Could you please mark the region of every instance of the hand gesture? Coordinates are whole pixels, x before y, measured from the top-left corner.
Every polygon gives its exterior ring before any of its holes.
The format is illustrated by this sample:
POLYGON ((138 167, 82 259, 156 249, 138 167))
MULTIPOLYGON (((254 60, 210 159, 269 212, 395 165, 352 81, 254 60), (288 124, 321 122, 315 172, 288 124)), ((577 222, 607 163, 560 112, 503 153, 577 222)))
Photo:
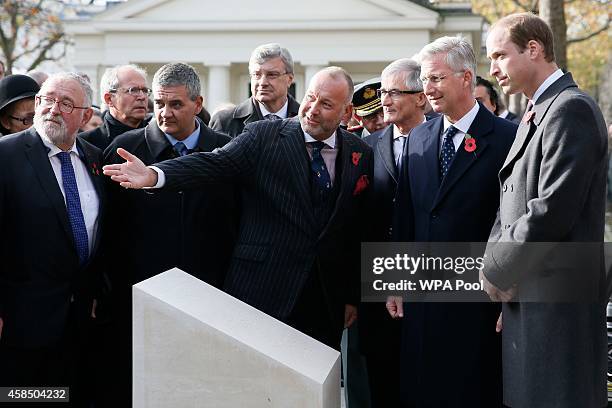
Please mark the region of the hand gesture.
POLYGON ((120 157, 124 158, 126 162, 118 164, 107 165, 103 167, 103 173, 108 176, 114 181, 118 182, 121 186, 125 188, 140 189, 144 187, 154 187, 157 183, 157 173, 153 170, 149 168, 137 157, 133 155, 123 148, 118 148, 117 153, 120 157))

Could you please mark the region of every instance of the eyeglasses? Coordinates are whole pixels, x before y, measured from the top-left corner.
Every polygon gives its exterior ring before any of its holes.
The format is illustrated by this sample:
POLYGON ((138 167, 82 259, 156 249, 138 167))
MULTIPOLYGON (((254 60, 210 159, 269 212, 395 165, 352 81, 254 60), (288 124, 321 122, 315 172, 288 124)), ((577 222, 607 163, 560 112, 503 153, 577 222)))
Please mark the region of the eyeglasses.
POLYGON ((76 106, 68 100, 61 100, 54 98, 42 95, 37 95, 36 99, 39 105, 45 108, 51 108, 57 103, 61 112, 69 114, 73 112, 74 109, 89 109, 89 107, 80 107, 76 106))
POLYGON ((459 75, 464 73, 464 71, 460 71, 462 72, 455 72, 451 74, 441 75, 431 75, 427 77, 422 77, 420 78, 423 84, 424 85, 425 85, 430 82, 434 85, 440 84, 444 79, 452 75, 459 75))
POLYGON ((10 115, 7 115, 12 119, 18 121, 20 121, 24 126, 28 126, 33 124, 34 115, 29 116, 21 118, 10 115))
POLYGON ((284 73, 273 71, 269 72, 253 72, 249 74, 253 79, 259 80, 265 77, 269 80, 274 80, 279 78, 284 75, 288 74, 288 72, 282 72, 284 73))
POLYGON ((382 99, 383 96, 387 95, 393 99, 398 99, 401 95, 406 94, 417 94, 423 92, 422 90, 402 90, 394 89, 388 90, 381 88, 382 89, 377 89, 376 92, 377 96, 382 99))
POLYGON ((129 88, 125 88, 109 89, 110 94, 111 93, 117 93, 119 90, 132 96, 146 95, 147 96, 151 95, 152 91, 150 88, 144 87, 131 87, 129 88))

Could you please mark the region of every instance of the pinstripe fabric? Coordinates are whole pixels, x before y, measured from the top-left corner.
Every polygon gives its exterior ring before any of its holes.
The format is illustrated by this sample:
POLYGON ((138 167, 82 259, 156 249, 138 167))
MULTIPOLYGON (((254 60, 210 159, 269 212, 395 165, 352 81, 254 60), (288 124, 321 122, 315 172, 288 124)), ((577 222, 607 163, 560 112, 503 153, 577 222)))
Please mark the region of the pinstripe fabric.
POLYGON ((310 193, 310 165, 303 134, 298 120, 294 118, 281 121, 261 121, 247 125, 244 132, 226 145, 210 153, 198 153, 157 164, 166 174, 166 188, 176 189, 193 188, 206 184, 231 182, 240 184, 243 204, 238 243, 235 248, 225 287, 227 292, 277 318, 284 319, 289 315, 309 274, 314 270, 320 270, 320 277, 334 320, 343 320, 343 304, 358 302, 360 233, 363 228, 365 192, 355 196, 354 191, 358 178, 366 174, 371 180, 372 164, 370 147, 355 136, 342 130, 338 131, 340 149, 337 160, 341 160, 342 170, 338 198, 327 226, 319 233, 315 226, 310 193), (354 152, 362 154, 356 165, 352 159, 354 152))

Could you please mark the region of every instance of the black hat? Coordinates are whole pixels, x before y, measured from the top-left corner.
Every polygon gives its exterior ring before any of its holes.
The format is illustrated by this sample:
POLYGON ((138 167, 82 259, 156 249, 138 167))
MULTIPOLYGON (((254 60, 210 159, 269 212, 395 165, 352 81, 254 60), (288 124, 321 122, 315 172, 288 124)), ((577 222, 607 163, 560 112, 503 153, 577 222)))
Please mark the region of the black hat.
POLYGON ((381 86, 381 79, 377 77, 366 80, 355 88, 352 100, 354 106, 355 114, 361 117, 367 116, 377 111, 382 108, 381 102, 376 92, 381 86))
POLYGON ((1 111, 10 104, 16 101, 34 96, 39 92, 40 88, 36 81, 29 76, 16 74, 7 76, 0 80, 0 111, 1 111))

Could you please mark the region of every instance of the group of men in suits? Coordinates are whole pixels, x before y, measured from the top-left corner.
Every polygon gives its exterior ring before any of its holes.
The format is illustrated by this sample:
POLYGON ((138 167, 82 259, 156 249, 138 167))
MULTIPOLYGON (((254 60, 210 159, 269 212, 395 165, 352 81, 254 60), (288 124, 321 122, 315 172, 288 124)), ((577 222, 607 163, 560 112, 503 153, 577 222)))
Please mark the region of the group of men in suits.
POLYGON ((0 277, 0 385, 70 385, 74 406, 82 406, 92 391, 84 373, 91 361, 91 329, 110 302, 119 321, 111 324, 110 343, 127 351, 121 355, 123 371, 129 361, 129 287, 134 283, 175 265, 332 347, 338 348, 342 330, 357 319, 361 241, 490 242, 481 278, 491 299, 500 303, 419 303, 408 297, 389 297, 386 307, 393 321, 368 304, 361 308, 373 406, 434 407, 601 407, 605 405, 605 306, 603 276, 598 274, 592 286, 602 289, 602 296, 583 303, 546 304, 522 297, 539 291, 555 271, 543 268, 543 259, 530 271, 517 270, 522 252, 495 243, 603 241, 606 153, 605 126, 598 107, 555 65, 550 28, 533 14, 507 16, 493 26, 486 45, 492 74, 507 93, 522 92, 532 101, 520 127, 496 116, 474 99, 476 61, 473 49, 463 38, 443 37, 424 47, 417 62, 401 58, 384 69, 378 94, 387 126, 363 140, 340 127, 352 114, 353 81, 343 68, 329 66, 313 76, 300 106, 287 93, 294 76, 290 52, 276 44, 266 44, 254 50, 249 66, 253 96, 237 107, 219 112, 212 118, 210 129, 196 117, 203 105, 196 70, 183 63, 166 64, 154 75, 151 92, 137 67, 123 66, 110 73, 104 97, 109 107, 105 130, 88 134, 92 141, 104 142, 105 153, 75 134, 91 115, 91 87, 79 74, 55 74, 46 81, 36 96, 34 127, 0 140, 0 227, 5 233, 0 277), (141 99, 153 92, 155 120, 145 125, 141 99), (424 114, 427 101, 438 115, 427 121, 424 114), (105 186, 102 172, 115 182, 105 186), (108 278, 113 290, 106 294, 108 278))
POLYGON ((265 120, 247 125, 243 133, 224 146, 213 151, 177 158, 148 167, 137 157, 122 148, 117 152, 126 162, 105 167, 103 172, 128 189, 148 187, 169 191, 226 183, 239 186, 242 206, 237 241, 233 251, 224 286, 225 291, 332 347, 338 347, 343 327, 354 321, 359 300, 359 277, 353 272, 358 270, 362 227, 357 221, 366 204, 366 194, 371 178, 371 150, 361 139, 339 128, 340 122, 350 116, 353 85, 350 77, 342 68, 330 67, 319 72, 313 77, 300 107, 298 118, 285 120, 265 120))

